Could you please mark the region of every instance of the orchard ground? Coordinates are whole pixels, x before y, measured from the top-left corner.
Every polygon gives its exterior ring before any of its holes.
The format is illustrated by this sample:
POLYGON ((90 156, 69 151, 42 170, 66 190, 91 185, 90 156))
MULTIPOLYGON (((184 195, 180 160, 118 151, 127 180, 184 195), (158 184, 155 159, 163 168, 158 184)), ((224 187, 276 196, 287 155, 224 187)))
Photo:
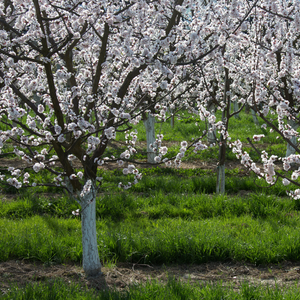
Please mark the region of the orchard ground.
MULTIPOLYGON (((217 262, 212 261, 199 264, 162 264, 142 263, 142 261, 126 262, 119 262, 115 261, 103 262, 103 275, 96 278, 86 278, 79 262, 68 261, 60 263, 53 261, 43 262, 33 259, 27 259, 22 257, 0 262, 0 285, 2 296, 8 295, 8 291, 17 286, 22 289, 26 286, 38 283, 49 285, 58 280, 62 281, 65 285, 76 284, 91 291, 112 290, 123 293, 133 286, 142 286, 150 282, 158 282, 164 285, 172 279, 192 285, 220 284, 225 288, 229 286, 234 291, 238 292, 245 282, 251 286, 286 289, 288 287, 298 286, 300 277, 300 263, 283 260, 275 264, 265 263, 250 263, 246 261, 236 261, 232 260, 217 262)), ((187 161, 182 163, 182 169, 190 170, 190 169, 206 171, 214 177, 217 162, 212 159, 208 161, 187 161)), ((247 170, 243 169, 235 159, 227 162, 227 171, 237 171, 233 176, 243 178, 250 175, 247 170)), ((11 166, 20 167, 20 162, 13 159, 0 159, 0 167, 11 166)), ((20 194, 2 194, 3 203, 12 203, 19 198, 20 194)), ((40 193, 40 197, 48 199, 58 199, 62 194, 50 192, 51 193, 40 193)), ((239 190, 237 194, 240 198, 247 197, 253 193, 251 190, 239 190)), ((151 170, 151 166, 143 164, 144 171, 151 170)), ((148 212, 140 211, 143 216, 148 217, 148 212)), ((299 217, 292 215, 286 217, 293 219, 299 217)), ((249 227, 244 222, 242 226, 249 227)), ((210 199, 213 195, 207 194, 210 199)))
POLYGON ((24 260, 13 260, 0 263, 1 282, 0 286, 3 295, 12 285, 16 284, 21 287, 34 282, 50 282, 59 279, 63 280, 65 284, 76 283, 96 290, 111 289, 116 288, 120 291, 124 290, 133 285, 140 285, 152 280, 157 280, 161 283, 166 284, 169 278, 174 278, 179 281, 188 282, 192 284, 204 284, 222 281, 223 285, 232 285, 237 291, 243 282, 256 285, 261 285, 273 287, 276 285, 282 287, 298 285, 300 277, 300 263, 284 262, 277 264, 272 264, 265 266, 257 266, 247 263, 238 263, 230 262, 226 263, 212 262, 199 265, 178 265, 168 266, 164 265, 156 266, 152 266, 144 264, 120 263, 113 265, 103 267, 103 275, 96 278, 86 278, 80 265, 70 264, 47 266, 38 262, 32 262, 24 260))
MULTIPOLYGON (((274 188, 262 189, 263 181, 258 181, 243 167, 228 148, 228 158, 226 162, 226 196, 215 196, 218 150, 215 146, 196 155, 187 155, 179 170, 166 168, 164 164, 154 167, 148 164, 136 165, 144 175, 142 181, 136 186, 124 192, 117 188, 118 182, 125 179, 120 168, 112 164, 99 168, 104 179, 101 192, 97 201, 97 218, 101 257, 103 265, 103 276, 94 279, 86 278, 81 266, 80 227, 80 217, 74 217, 71 211, 80 207, 69 201, 66 194, 55 188, 16 191, 3 186, 0 207, 0 229, 3 235, 0 262, 0 284, 2 296, 15 297, 8 293, 17 286, 21 287, 20 296, 28 286, 40 285, 42 290, 58 281, 68 287, 76 283, 81 289, 98 292, 102 290, 120 291, 122 295, 133 287, 142 288, 150 282, 169 286, 170 279, 191 286, 216 284, 223 289, 229 288, 240 295, 246 286, 258 288, 261 296, 264 289, 283 291, 291 287, 297 296, 300 268, 297 237, 300 225, 299 203, 286 197, 286 188, 280 182, 274 188), (202 237, 207 248, 198 245, 199 231, 204 231, 208 233, 202 237), (173 236, 178 227, 187 231, 173 236), (203 257, 203 261, 195 263, 198 255, 203 257), (139 244, 139 229, 144 233, 139 244), (41 235, 33 238, 35 230, 41 235), (291 241, 285 240, 280 237, 289 237, 291 241), (121 244, 124 237, 128 244, 121 244), (181 254, 186 246, 190 249, 181 254), (164 230, 169 237, 165 240, 164 230), (70 240, 64 240, 70 234, 70 240), (229 243, 222 245, 222 240, 229 243)), ((174 131, 169 130, 163 143, 175 156, 189 127, 191 132, 196 130, 193 124, 177 122, 174 131), (182 127, 179 135, 176 126, 182 127)), ((268 133, 265 140, 258 143, 256 147, 280 154, 285 151, 285 142, 275 139, 274 134, 268 133)), ((242 120, 235 120, 235 137, 247 137, 249 127, 253 125, 248 115, 242 115, 242 120)), ((10 166, 18 168, 26 166, 12 157, 2 157, 0 161, 0 170, 10 166)), ((146 144, 142 134, 136 148, 142 156, 136 158, 138 162, 145 162, 146 144)), ((121 139, 110 144, 106 156, 117 155, 121 139)), ((31 172, 31 176, 42 183, 46 174, 31 172)), ((5 152, 13 150, 11 144, 5 152)))

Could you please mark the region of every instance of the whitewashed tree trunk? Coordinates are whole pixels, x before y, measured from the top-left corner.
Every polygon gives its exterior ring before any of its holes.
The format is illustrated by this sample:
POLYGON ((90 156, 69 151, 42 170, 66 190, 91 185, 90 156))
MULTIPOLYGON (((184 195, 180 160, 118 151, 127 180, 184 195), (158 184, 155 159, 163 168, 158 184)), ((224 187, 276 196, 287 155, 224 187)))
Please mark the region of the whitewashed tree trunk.
MULTIPOLYGON (((234 100, 233 105, 234 112, 237 112, 239 110, 239 106, 237 101, 235 101, 234 100)), ((240 119, 240 118, 239 114, 235 114, 234 116, 236 119, 240 119)))
POLYGON ((101 274, 101 265, 99 255, 97 242, 96 223, 96 193, 95 186, 96 185, 92 184, 91 190, 81 198, 81 205, 82 209, 81 213, 82 227, 82 236, 83 258, 83 267, 84 271, 88 277, 93 277, 101 274))
POLYGON ((259 122, 256 114, 254 110, 252 109, 251 108, 251 112, 254 124, 258 126, 259 124, 259 122))
MULTIPOLYGON (((212 127, 210 123, 208 125, 207 140, 209 144, 215 144, 217 142, 216 137, 216 129, 213 129, 212 131, 212 127)), ((215 115, 215 110, 216 112, 215 106, 214 104, 210 104, 208 107, 208 111, 212 114, 215 115)))
MULTIPOLYGON (((296 153, 295 149, 288 143, 287 144, 286 157, 290 156, 291 155, 296 153)), ((297 130, 299 126, 299 124, 293 120, 289 120, 288 123, 292 128, 292 129, 297 130)), ((294 136, 289 140, 296 146, 297 146, 297 138, 298 137, 294 136)))
MULTIPOLYGON (((226 151, 226 141, 223 136, 223 134, 220 134, 219 147, 219 160, 217 168, 217 176, 216 193, 219 194, 224 194, 225 192, 225 171, 226 151)), ((225 111, 223 111, 222 114, 222 122, 225 122, 225 111)), ((225 73, 228 74, 228 71, 225 73)), ((230 99, 227 100, 230 101, 230 99)))
POLYGON ((219 194, 224 194, 225 192, 225 164, 224 164, 217 166, 217 178, 216 193, 219 194))
POLYGON ((150 147, 151 143, 153 146, 156 140, 155 135, 155 117, 151 114, 149 112, 148 117, 145 121, 144 119, 144 123, 146 130, 147 148, 147 162, 150 163, 155 163, 154 159, 156 155, 150 147))
POLYGON ((171 112, 171 127, 174 128, 174 125, 175 123, 173 109, 171 112))

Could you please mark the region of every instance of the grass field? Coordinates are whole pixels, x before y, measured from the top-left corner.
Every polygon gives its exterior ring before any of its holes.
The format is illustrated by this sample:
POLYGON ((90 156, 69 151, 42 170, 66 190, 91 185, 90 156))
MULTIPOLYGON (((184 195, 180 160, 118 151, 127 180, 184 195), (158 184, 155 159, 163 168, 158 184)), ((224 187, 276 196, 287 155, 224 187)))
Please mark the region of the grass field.
MULTIPOLYGON (((212 263, 223 265, 234 263, 256 266, 300 262, 300 201, 294 201, 286 197, 286 187, 279 182, 275 187, 265 188, 266 184, 239 168, 233 154, 228 151, 228 162, 235 163, 235 168, 226 169, 226 195, 215 195, 216 177, 214 168, 172 169, 158 167, 142 169, 144 176, 140 183, 126 192, 118 190, 117 183, 124 180, 121 170, 102 170, 103 184, 97 199, 97 226, 99 253, 106 270, 104 279, 117 270, 119 264, 126 263, 131 265, 130 277, 134 272, 134 266, 150 268, 165 266, 167 274, 171 266, 199 266, 212 263)), ((78 204, 57 188, 41 188, 16 190, 3 185, 0 206, 0 291, 2 299, 299 299, 297 271, 292 280, 269 285, 261 282, 261 277, 257 276, 255 281, 241 280, 237 282, 208 279, 195 282, 189 276, 185 282, 171 275, 164 280, 157 277, 141 282, 129 279, 125 287, 121 289, 116 280, 111 282, 108 289, 96 289, 95 284, 60 276, 41 279, 33 277, 29 282, 19 283, 9 270, 1 272, 1 267, 10 262, 24 262, 27 266, 36 264, 44 268, 75 265, 80 266, 82 253, 81 242, 81 218, 72 215, 72 211, 79 208, 78 204)), ((157 124, 157 131, 165 132, 165 140, 170 142, 170 153, 178 151, 181 140, 191 140, 199 129, 195 124, 196 120, 187 119, 175 122, 175 127, 157 124)), ((258 134, 263 133, 261 128, 254 125, 250 115, 242 115, 240 120, 233 119, 232 138, 245 141, 249 134, 256 130, 258 134)), ((264 132, 267 137, 259 144, 273 154, 284 155, 286 145, 272 133, 264 132)), ((205 161, 210 167, 217 158, 217 149, 211 149, 186 158, 186 162, 205 161)), ((32 174, 39 183, 49 176, 44 173, 32 174)), ((141 124, 139 139, 143 141, 146 135, 141 124)), ((109 147, 107 155, 115 154, 119 150, 109 147)), ((144 159, 143 153, 137 158, 144 159)), ((122 136, 117 138, 122 141, 122 136)))

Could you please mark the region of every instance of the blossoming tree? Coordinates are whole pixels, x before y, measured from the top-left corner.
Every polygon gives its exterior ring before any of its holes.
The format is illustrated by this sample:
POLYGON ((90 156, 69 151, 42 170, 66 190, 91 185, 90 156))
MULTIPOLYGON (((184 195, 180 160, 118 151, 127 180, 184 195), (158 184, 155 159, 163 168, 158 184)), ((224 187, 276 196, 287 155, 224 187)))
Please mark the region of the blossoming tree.
POLYGON ((230 119, 236 116, 244 107, 247 99, 251 93, 252 88, 243 75, 243 69, 245 66, 246 54, 252 42, 247 31, 249 24, 249 19, 255 8, 256 2, 251 3, 244 7, 245 3, 237 1, 232 1, 230 9, 218 9, 218 7, 222 7, 223 3, 211 3, 210 6, 211 13, 217 15, 220 35, 219 34, 218 47, 210 56, 206 63, 201 62, 198 64, 199 70, 199 88, 198 109, 203 120, 206 119, 208 124, 208 143, 219 147, 219 153, 217 169, 217 180, 216 193, 225 193, 225 169, 226 153, 231 142, 230 131, 230 119), (245 21, 237 27, 231 20, 236 18, 245 21), (221 118, 217 119, 215 112, 218 110, 221 111, 221 118), (232 103, 235 107, 232 112, 232 103))
MULTIPOLYGON (((219 49, 220 31, 223 22, 218 11, 226 18, 225 27, 230 25, 223 38, 227 39, 239 28, 255 5, 248 6, 248 1, 242 1, 237 7, 237 1, 220 1, 213 13, 210 7, 202 8, 200 1, 166 0, 140 1, 106 0, 81 1, 77 0, 37 0, 27 1, 12 0, 0 2, 0 120, 8 129, 0 130, 0 148, 6 143, 11 143, 15 146, 14 154, 28 164, 23 168, 8 168, 8 174, 1 174, 2 181, 19 188, 40 185, 55 185, 67 190, 76 198, 81 207, 83 258, 83 268, 87 275, 94 276, 101 272, 97 243, 95 212, 96 194, 102 182, 97 173, 98 167, 106 163, 117 162, 125 174, 134 174, 134 181, 118 185, 125 189, 138 182, 142 175, 130 161, 136 152, 135 145, 137 138, 136 132, 131 130, 142 118, 142 114, 151 112, 151 108, 144 98, 149 96, 154 102, 159 104, 157 116, 163 120, 167 107, 181 96, 187 98, 189 93, 198 94, 196 68, 200 62, 207 63, 214 51, 219 49), (115 139, 117 134, 127 130, 127 146, 119 157, 104 158, 109 141, 115 139), (38 172, 45 170, 53 175, 52 182, 36 183, 27 171, 29 167, 38 172), (224 14, 228 10, 232 14, 224 14)), ((175 159, 175 166, 179 166, 186 150, 192 145, 195 151, 205 148, 197 136, 193 145, 183 142, 180 152, 175 159)), ((173 164, 163 158, 168 148, 161 146, 161 137, 155 142, 158 154, 155 161, 173 164)), ((200 105, 194 112, 202 114, 200 105)))
MULTIPOLYGON (((270 1, 258 5, 252 16, 252 23, 249 29, 249 36, 251 40, 251 44, 248 49, 247 58, 244 63, 248 62, 248 66, 243 70, 242 74, 251 84, 253 92, 246 101, 264 122, 263 127, 277 133, 279 138, 284 139, 288 145, 285 157, 279 157, 258 149, 253 142, 264 138, 263 134, 257 134, 247 140, 260 156, 264 167, 260 169, 251 158, 248 153, 244 151, 240 141, 234 142, 234 150, 244 165, 257 174, 260 178, 264 178, 268 184, 274 185, 280 177, 284 185, 292 184, 299 187, 300 185, 297 179, 300 174, 299 162, 300 164, 299 133, 297 129, 299 125, 300 77, 300 44, 299 40, 300 34, 300 1, 270 1), (277 171, 275 165, 283 171, 277 171)), ((300 188, 288 193, 295 199, 300 199, 300 188)))

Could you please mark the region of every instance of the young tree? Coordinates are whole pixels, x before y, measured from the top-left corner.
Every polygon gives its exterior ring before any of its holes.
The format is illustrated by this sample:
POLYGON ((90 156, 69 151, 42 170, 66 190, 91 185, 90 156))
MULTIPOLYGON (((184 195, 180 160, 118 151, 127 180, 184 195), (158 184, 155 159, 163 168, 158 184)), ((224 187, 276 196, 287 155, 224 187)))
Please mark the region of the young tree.
MULTIPOLYGON (((117 0, 106 1, 52 0, 34 0, 30 1, 2 0, 0 4, 0 120, 9 129, 0 131, 0 147, 9 142, 15 146, 14 153, 23 160, 36 172, 45 170, 53 175, 53 182, 37 183, 31 178, 27 168, 8 168, 8 174, 1 174, 2 181, 19 188, 40 185, 55 185, 65 189, 76 198, 81 207, 83 258, 83 268, 88 276, 95 276, 101 272, 97 243, 95 212, 96 196, 102 182, 96 171, 103 163, 115 162, 124 167, 123 174, 134 174, 135 181, 118 185, 126 189, 143 177, 130 161, 135 152, 136 132, 129 130, 142 119, 142 114, 151 112, 152 107, 143 101, 149 96, 155 103, 161 103, 159 115, 163 121, 166 108, 188 93, 196 93, 195 83, 198 79, 195 69, 200 61, 206 62, 213 53, 220 48, 219 41, 222 24, 221 11, 226 19, 225 25, 231 24, 226 33, 234 35, 253 6, 239 5, 240 13, 236 7, 236 1, 217 3, 202 9, 200 1, 180 0, 129 1, 117 0), (106 158, 105 153, 109 141, 115 139, 117 133, 127 131, 128 144, 119 158, 106 158), (224 15, 227 9, 233 13, 224 15), (215 5, 214 11, 209 10, 215 5)), ((158 139, 157 144, 157 162, 161 161, 167 150, 158 139)), ((179 167, 181 159, 188 148, 184 141, 181 150, 175 160, 175 165, 179 167)), ((193 144, 195 151, 204 148, 198 137, 193 144)))
MULTIPOLYGON (((300 174, 299 164, 300 150, 298 146, 299 136, 297 130, 299 123, 300 83, 299 79, 300 61, 300 5, 299 1, 275 1, 269 2, 265 1, 258 5, 252 16, 252 23, 248 33, 252 42, 248 52, 248 67, 243 74, 252 84, 253 94, 247 99, 250 106, 265 123, 263 128, 276 132, 279 138, 284 139, 288 145, 286 155, 279 157, 258 149, 252 142, 262 139, 264 135, 254 135, 253 140, 247 139, 259 155, 264 168, 259 168, 250 157, 248 153, 242 150, 242 144, 238 141, 234 143, 234 150, 244 165, 257 174, 260 178, 264 178, 268 184, 274 185, 280 177, 285 185, 292 184, 300 187, 297 179, 300 174), (283 173, 276 171, 275 164, 282 169, 283 173)), ((300 199, 300 190, 298 189, 289 194, 295 199, 300 199)))
POLYGON ((255 6, 256 3, 250 5, 241 13, 241 7, 242 3, 237 1, 232 1, 229 12, 225 9, 216 11, 216 4, 211 8, 214 13, 219 14, 218 18, 222 21, 219 29, 220 35, 218 43, 221 46, 211 55, 205 66, 202 61, 199 66, 200 70, 199 83, 201 87, 201 91, 198 102, 199 110, 202 111, 202 118, 206 118, 208 122, 208 144, 216 144, 219 148, 219 153, 217 169, 217 180, 216 193, 225 193, 225 166, 227 149, 231 139, 229 135, 230 127, 230 119, 236 116, 244 107, 247 98, 251 92, 251 87, 240 75, 243 68, 245 57, 245 53, 251 43, 248 34, 244 32, 247 30, 247 22, 245 22, 238 27, 232 23, 232 18, 227 18, 228 14, 232 17, 243 15, 243 20, 247 19, 255 6), (231 106, 232 102, 241 105, 232 112, 231 106), (216 110, 223 112, 219 121, 215 115, 216 110))

